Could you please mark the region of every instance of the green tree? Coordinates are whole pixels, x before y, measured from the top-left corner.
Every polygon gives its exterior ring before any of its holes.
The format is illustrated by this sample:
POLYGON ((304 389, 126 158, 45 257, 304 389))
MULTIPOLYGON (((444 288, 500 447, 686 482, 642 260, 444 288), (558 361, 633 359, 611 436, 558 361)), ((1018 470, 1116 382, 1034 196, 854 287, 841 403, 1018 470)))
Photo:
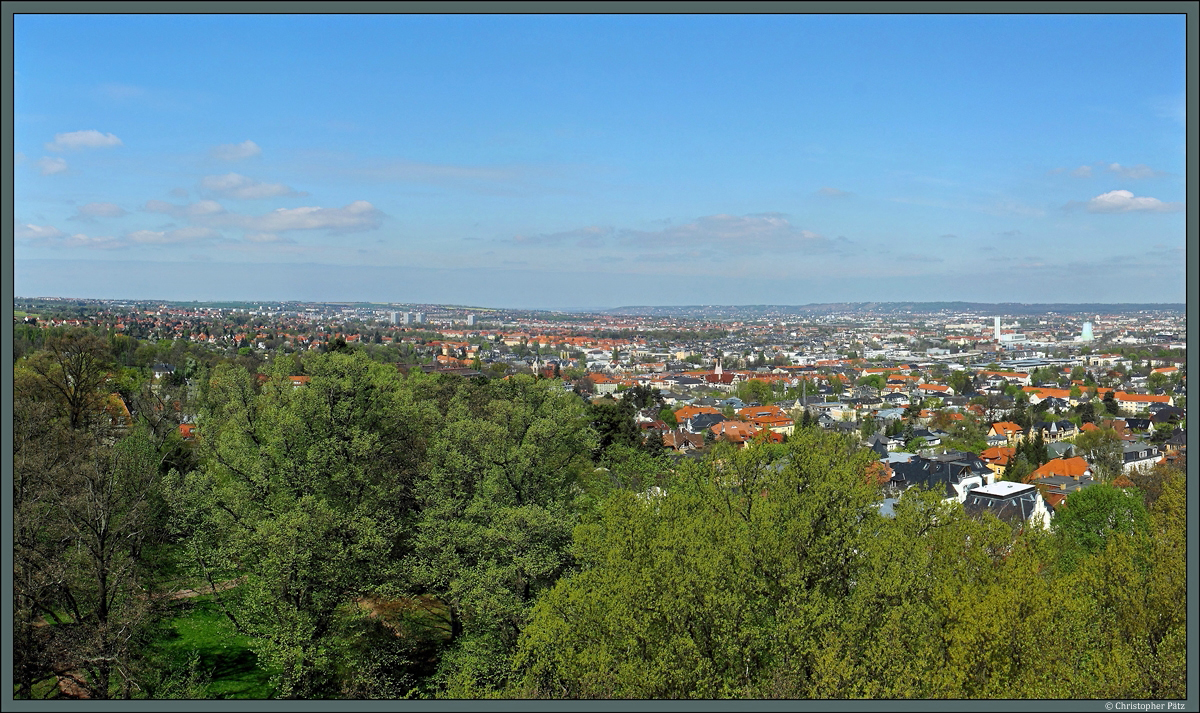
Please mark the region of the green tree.
POLYGON ((863 419, 860 428, 859 434, 862 439, 865 440, 869 438, 877 432, 877 424, 875 419, 868 416, 863 419))
POLYGON ((1112 428, 1103 428, 1085 432, 1075 437, 1074 442, 1077 451, 1086 458, 1096 479, 1107 482, 1119 476, 1123 469, 1123 442, 1112 428))
MULTIPOLYGON (((416 593, 435 596, 445 608, 449 638, 436 678, 438 689, 456 697, 473 697, 507 682, 510 652, 525 622, 529 605, 573 563, 569 553, 571 533, 579 518, 573 504, 578 489, 594 468, 586 455, 594 451, 597 436, 587 424, 596 407, 585 407, 576 397, 554 388, 550 382, 516 377, 476 396, 460 392, 448 404, 446 427, 430 443, 428 474, 419 488, 421 514, 407 568, 416 593)), ((625 406, 614 404, 600 411, 625 413, 625 406)))
POLYGON ((72 331, 62 335, 49 338, 44 351, 38 352, 28 363, 28 368, 40 377, 45 386, 56 393, 59 401, 65 409, 68 423, 71 429, 83 429, 94 425, 103 412, 101 405, 104 396, 100 387, 106 382, 111 365, 108 348, 97 336, 81 331, 72 331))
POLYGON ((856 384, 860 386, 868 386, 882 391, 886 386, 886 381, 884 375, 880 374, 870 374, 872 375, 863 376, 856 380, 856 384))
POLYGON ((634 420, 635 410, 633 402, 625 400, 617 401, 602 400, 588 406, 588 414, 591 426, 597 437, 594 456, 598 459, 605 449, 614 444, 631 447, 637 446, 640 442, 640 432, 634 420))
POLYGON ((1121 409, 1118 403, 1116 402, 1113 390, 1109 390, 1103 397, 1103 404, 1107 412, 1114 417, 1121 417, 1121 409))
POLYGON ((186 536, 196 571, 213 584, 219 579, 239 578, 243 585, 217 599, 240 632, 251 637, 253 650, 276 674, 275 685, 282 697, 334 696, 345 688, 337 673, 367 665, 347 658, 353 651, 342 646, 346 636, 367 614, 353 603, 363 597, 386 596, 400 577, 399 567, 415 515, 415 482, 430 424, 436 420, 436 412, 412 393, 429 379, 414 372, 404 381, 394 368, 373 361, 366 355, 333 353, 309 359, 304 366, 312 381, 298 389, 285 379, 288 365, 277 363, 260 394, 245 369, 220 366, 212 375, 203 416, 205 467, 188 477, 178 479, 167 489, 176 495, 177 529, 186 536))
POLYGON ((1096 419, 1095 414, 1095 408, 1092 401, 1087 401, 1080 404, 1076 409, 1082 423, 1094 423, 1096 419))
POLYGON ((1102 551, 1108 538, 1115 532, 1128 535, 1148 532, 1149 518, 1140 494, 1135 488, 1122 489, 1106 484, 1095 484, 1071 494, 1066 503, 1053 519, 1053 531, 1070 546, 1078 546, 1092 555, 1102 551))
POLYGON ((754 402, 762 404, 774 403, 774 394, 769 384, 759 379, 749 379, 739 383, 735 393, 737 397, 747 403, 754 402))
POLYGON ((847 457, 847 442, 838 436, 811 429, 799 431, 788 444, 739 450, 719 444, 704 462, 685 464, 663 493, 649 495, 617 490, 604 503, 599 520, 578 527, 574 537, 583 568, 562 580, 538 602, 523 633, 514 662, 522 678, 513 695, 565 697, 629 697, 642 698, 759 696, 774 678, 782 662, 803 656, 829 612, 824 604, 846 597, 858 570, 859 523, 873 515, 877 492, 864 475, 873 454, 861 450, 847 457))
POLYGON ((949 386, 953 389, 956 394, 964 394, 974 392, 974 382, 971 374, 965 370, 954 370, 950 375, 948 381, 949 386))

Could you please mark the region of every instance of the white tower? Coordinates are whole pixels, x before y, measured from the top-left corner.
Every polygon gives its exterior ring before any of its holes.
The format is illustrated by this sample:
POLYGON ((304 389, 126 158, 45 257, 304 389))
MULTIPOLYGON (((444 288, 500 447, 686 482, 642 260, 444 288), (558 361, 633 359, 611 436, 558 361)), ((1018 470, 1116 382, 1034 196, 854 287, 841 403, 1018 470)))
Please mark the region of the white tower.
POLYGON ((995 341, 999 342, 1001 337, 1001 319, 998 315, 994 319, 994 337, 995 341))

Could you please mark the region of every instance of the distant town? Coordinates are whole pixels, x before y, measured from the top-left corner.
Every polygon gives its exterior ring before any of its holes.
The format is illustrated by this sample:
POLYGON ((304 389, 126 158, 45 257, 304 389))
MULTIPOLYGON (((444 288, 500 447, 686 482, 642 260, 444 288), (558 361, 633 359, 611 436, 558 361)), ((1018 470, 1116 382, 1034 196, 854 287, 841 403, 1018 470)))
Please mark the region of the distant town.
MULTIPOLYGON (((1048 513, 1074 490, 1099 480, 1096 471, 1111 468, 1109 478, 1174 457, 1185 448, 1186 314, 1182 305, 1086 305, 1094 314, 1069 305, 1007 305, 1013 315, 998 314, 1004 305, 920 304, 817 305, 806 308, 763 307, 629 308, 602 313, 509 310, 427 304, 313 303, 199 303, 16 298, 14 302, 18 356, 36 330, 83 326, 147 342, 124 365, 142 369, 152 382, 188 384, 202 352, 256 366, 296 352, 360 349, 401 369, 497 379, 523 373, 561 382, 562 388, 594 401, 641 395, 634 419, 643 436, 673 453, 699 455, 718 440, 744 447, 758 440, 783 440, 805 419, 827 429, 854 435, 879 454, 879 477, 897 492, 916 483, 946 487, 947 497, 966 503, 971 491, 1009 502, 1013 493, 988 490, 1004 478, 1039 485, 1038 511, 1048 513), (1102 464, 1088 432, 1103 429, 1120 441, 1120 464, 1102 464)), ((178 414, 181 429, 190 435, 194 416, 183 406, 178 414)))

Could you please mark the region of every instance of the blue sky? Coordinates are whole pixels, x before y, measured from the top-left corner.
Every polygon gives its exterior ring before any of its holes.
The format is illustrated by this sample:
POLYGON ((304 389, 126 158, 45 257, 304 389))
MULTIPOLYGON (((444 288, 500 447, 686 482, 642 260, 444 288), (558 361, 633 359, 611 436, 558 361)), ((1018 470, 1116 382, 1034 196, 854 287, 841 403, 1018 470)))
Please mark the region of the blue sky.
POLYGON ((345 299, 571 309, 639 304, 756 303, 899 300, 1185 302, 1185 37, 1183 15, 842 16, 19 16, 15 18, 15 245, 17 294, 170 299, 345 299))

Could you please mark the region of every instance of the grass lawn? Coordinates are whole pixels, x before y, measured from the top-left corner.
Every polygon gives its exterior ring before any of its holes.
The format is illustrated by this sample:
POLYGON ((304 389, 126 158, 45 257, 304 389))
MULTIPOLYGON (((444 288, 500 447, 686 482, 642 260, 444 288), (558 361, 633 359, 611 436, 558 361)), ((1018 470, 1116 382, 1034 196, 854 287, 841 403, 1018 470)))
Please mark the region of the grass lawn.
POLYGON ((256 655, 248 648, 248 638, 237 634, 229 621, 208 595, 179 601, 174 606, 178 608, 178 616, 166 622, 156 646, 168 661, 181 668, 185 668, 192 651, 199 653, 199 673, 208 681, 204 689, 206 698, 271 698, 272 692, 269 679, 271 674, 258 666, 256 655))

